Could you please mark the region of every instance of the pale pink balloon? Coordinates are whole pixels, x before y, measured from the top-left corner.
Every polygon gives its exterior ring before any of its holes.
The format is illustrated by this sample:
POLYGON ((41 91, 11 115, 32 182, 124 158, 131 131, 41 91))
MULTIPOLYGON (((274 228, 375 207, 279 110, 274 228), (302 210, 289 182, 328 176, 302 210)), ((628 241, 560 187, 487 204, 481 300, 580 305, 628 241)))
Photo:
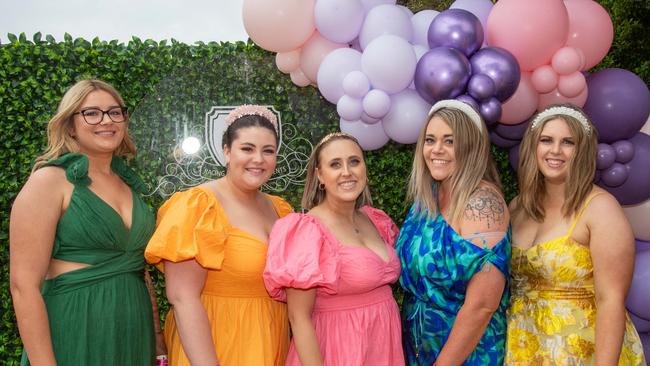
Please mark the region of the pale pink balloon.
POLYGON ((303 45, 300 61, 300 67, 306 76, 314 83, 316 83, 318 70, 323 59, 332 51, 339 48, 348 47, 348 45, 333 42, 325 38, 317 31, 315 31, 311 38, 303 45))
POLYGON ((576 48, 572 47, 563 47, 556 52, 553 56, 552 60, 551 65, 556 72, 560 75, 567 75, 575 72, 580 70, 581 64, 583 61, 579 52, 576 48))
POLYGON ((537 92, 542 93, 548 93, 555 89, 558 83, 558 79, 559 79, 557 74, 550 65, 543 65, 534 70, 531 75, 531 81, 533 86, 537 92))
POLYGON ((563 95, 570 98, 578 96, 587 86, 585 77, 580 71, 576 71, 573 73, 568 75, 564 75, 560 76, 558 84, 558 91, 563 95))
POLYGON ((300 68, 294 70, 290 73, 290 77, 293 83, 298 86, 301 87, 305 87, 310 85, 311 81, 304 73, 300 68))
POLYGON ((635 238, 645 241, 650 241, 650 220, 649 222, 650 215, 650 199, 635 205, 623 206, 623 210, 632 227, 635 238))
POLYGON ((299 67, 300 67, 300 57, 301 49, 296 49, 291 51, 277 53, 275 59, 276 65, 281 72, 288 74, 299 67))
POLYGON ((510 125, 517 124, 526 120, 534 114, 537 107, 539 95, 532 84, 530 72, 522 72, 519 85, 515 92, 506 102, 502 104, 502 114, 499 123, 510 125))
POLYGON ((488 18, 487 27, 488 45, 501 47, 511 52, 517 60, 522 71, 531 71, 542 65, 549 64, 552 56, 559 49, 565 45, 567 33, 569 28, 569 20, 567 11, 562 0, 499 0, 492 9, 488 18))
POLYGON ((587 70, 596 65, 603 59, 608 52, 612 44, 613 38, 613 25, 610 17, 606 10, 594 0, 566 0, 565 5, 568 12, 569 20, 569 27, 566 45, 580 49, 584 55, 585 59, 585 63, 581 70, 587 70))
POLYGON ((645 124, 641 127, 640 132, 644 133, 648 135, 650 135, 650 115, 649 115, 647 120, 645 124))
POLYGON ((284 52, 296 49, 306 42, 315 30, 314 15, 315 0, 243 0, 243 23, 249 37, 259 46, 264 49, 275 52, 284 52))
POLYGON ((584 88, 582 92, 578 96, 571 98, 567 97, 563 95, 556 89, 549 93, 544 94, 540 94, 539 99, 537 110, 541 111, 550 105, 555 104, 571 104, 575 105, 579 107, 583 107, 587 99, 588 95, 588 88, 584 88))

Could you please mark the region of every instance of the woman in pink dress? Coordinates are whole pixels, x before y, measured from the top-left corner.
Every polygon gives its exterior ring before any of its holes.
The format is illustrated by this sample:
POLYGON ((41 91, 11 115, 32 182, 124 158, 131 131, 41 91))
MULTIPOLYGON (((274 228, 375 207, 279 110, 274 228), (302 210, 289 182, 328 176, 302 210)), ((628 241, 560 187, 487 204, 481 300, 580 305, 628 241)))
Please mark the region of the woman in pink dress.
POLYGON ((270 235, 264 281, 271 296, 287 302, 293 338, 285 365, 355 365, 404 365, 399 311, 389 286, 399 278, 400 266, 394 247, 398 229, 388 215, 379 209, 372 208, 363 153, 357 139, 344 133, 334 133, 324 137, 314 149, 308 162, 306 183, 301 205, 310 212, 303 214, 290 214, 276 222, 270 235))

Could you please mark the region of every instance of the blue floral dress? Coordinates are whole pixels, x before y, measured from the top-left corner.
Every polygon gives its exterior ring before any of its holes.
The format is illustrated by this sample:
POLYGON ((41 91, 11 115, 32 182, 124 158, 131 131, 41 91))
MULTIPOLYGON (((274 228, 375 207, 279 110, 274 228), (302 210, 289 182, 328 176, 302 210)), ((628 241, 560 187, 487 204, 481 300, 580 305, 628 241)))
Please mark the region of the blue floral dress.
MULTIPOLYGON (((426 211, 421 216, 413 204, 408 213, 397 241, 396 248, 402 264, 400 283, 405 291, 404 301, 402 306, 403 340, 406 359, 409 365, 431 365, 435 362, 450 333, 457 314, 464 302, 468 284, 474 275, 487 263, 487 270, 499 269, 508 280, 511 251, 510 231, 492 248, 481 248, 462 238, 445 220, 443 216, 439 214, 434 218, 427 217, 426 211)), ((494 314, 478 344, 463 365, 503 365, 506 334, 506 312, 509 296, 507 283, 498 309, 494 314)))

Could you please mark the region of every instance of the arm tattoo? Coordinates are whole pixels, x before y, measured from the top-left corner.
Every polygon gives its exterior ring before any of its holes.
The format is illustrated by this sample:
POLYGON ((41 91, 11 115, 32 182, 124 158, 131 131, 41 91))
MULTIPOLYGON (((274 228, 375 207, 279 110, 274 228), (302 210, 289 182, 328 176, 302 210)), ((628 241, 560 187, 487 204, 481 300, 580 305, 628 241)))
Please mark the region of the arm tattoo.
POLYGON ((465 210, 464 215, 466 219, 476 221, 487 221, 488 228, 490 228, 492 224, 501 222, 504 217, 505 205, 503 199, 492 189, 483 187, 479 187, 471 196, 465 210))

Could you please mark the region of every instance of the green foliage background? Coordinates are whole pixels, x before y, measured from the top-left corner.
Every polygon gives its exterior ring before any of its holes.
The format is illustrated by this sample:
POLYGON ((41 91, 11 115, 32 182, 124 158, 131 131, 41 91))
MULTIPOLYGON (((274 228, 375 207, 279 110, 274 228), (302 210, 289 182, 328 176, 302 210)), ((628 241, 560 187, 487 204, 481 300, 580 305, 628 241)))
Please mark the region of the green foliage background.
MULTIPOLYGON (((29 174, 34 158, 40 154, 46 145, 45 127, 65 90, 77 80, 90 77, 100 78, 114 85, 122 94, 130 110, 134 111, 131 132, 139 145, 141 156, 133 162, 146 181, 153 186, 165 160, 158 155, 172 130, 153 125, 149 116, 159 113, 161 120, 173 119, 179 103, 196 100, 206 103, 218 102, 223 105, 251 102, 274 105, 281 110, 284 122, 297 126, 298 135, 314 143, 326 133, 338 129, 335 107, 323 99, 315 88, 297 88, 275 67, 273 54, 248 43, 198 43, 191 45, 176 42, 141 40, 135 37, 127 44, 112 41, 73 39, 67 34, 62 41, 37 33, 30 40, 23 34, 0 38, 0 122, 3 130, 0 136, 0 287, 0 364, 13 365, 18 363, 22 347, 18 334, 9 291, 8 240, 9 212, 13 201, 29 174), (196 95, 186 92, 193 79, 208 84, 194 88, 196 95), (152 132, 160 144, 141 144, 152 139, 152 132), (206 71, 217 70, 219 77, 211 77, 206 71), (241 69, 241 61, 246 60, 247 68, 241 69)), ((648 24, 650 2, 639 0, 601 0, 601 4, 608 9, 615 26, 615 38, 611 51, 598 67, 621 67, 634 72, 647 82, 650 78, 650 41, 644 31, 648 24)), ((375 205, 383 209, 399 222, 405 213, 404 189, 409 171, 413 147, 391 143, 378 151, 366 154, 375 205)), ((501 172, 507 199, 513 198, 517 190, 515 179, 508 164, 506 151, 495 147, 493 151, 501 172)), ((410 0, 397 2, 416 11, 427 8, 446 9, 451 1, 410 0)), ((299 207, 301 188, 295 187, 282 194, 295 206, 299 207)), ((162 308, 166 309, 161 278, 154 273, 162 308)), ((162 198, 152 195, 149 202, 156 208, 161 202, 162 198)))

